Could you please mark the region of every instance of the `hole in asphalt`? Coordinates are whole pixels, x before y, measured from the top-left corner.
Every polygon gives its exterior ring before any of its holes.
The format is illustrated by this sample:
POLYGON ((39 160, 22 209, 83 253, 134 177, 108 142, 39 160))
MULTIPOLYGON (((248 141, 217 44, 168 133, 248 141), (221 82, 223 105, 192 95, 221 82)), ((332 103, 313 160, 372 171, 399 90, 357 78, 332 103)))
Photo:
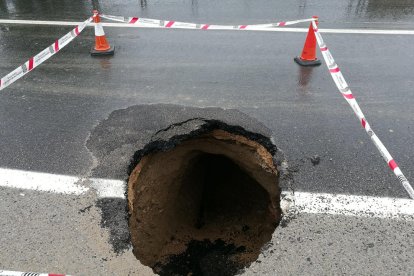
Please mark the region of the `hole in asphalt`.
POLYGON ((129 226, 135 256, 145 265, 149 266, 159 275, 234 275, 241 269, 257 259, 262 246, 269 242, 280 218, 278 175, 272 156, 262 145, 241 135, 232 134, 222 130, 214 130, 208 133, 187 140, 167 151, 150 153, 141 158, 129 177, 128 188, 129 226))

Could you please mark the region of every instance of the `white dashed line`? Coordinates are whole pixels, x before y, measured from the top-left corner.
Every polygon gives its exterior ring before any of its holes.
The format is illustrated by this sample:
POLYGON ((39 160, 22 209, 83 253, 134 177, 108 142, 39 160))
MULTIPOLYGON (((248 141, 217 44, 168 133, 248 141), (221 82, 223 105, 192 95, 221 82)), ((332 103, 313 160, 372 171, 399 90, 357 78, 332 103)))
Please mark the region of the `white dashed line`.
MULTIPOLYGON (((294 196, 284 193, 281 205, 285 212, 292 208, 296 208, 299 212, 305 213, 339 215, 362 217, 388 218, 397 219, 414 220, 414 200, 401 198, 394 198, 335 194, 321 193, 295 192, 294 196)), ((99 198, 125 198, 126 183, 120 180, 93 178, 81 178, 73 176, 61 175, 37 172, 0 168, 0 187, 31 190, 61 194, 74 195, 80 195, 86 193, 91 188, 96 191, 99 198)))
MULTIPOLYGON (((393 35, 414 35, 414 30, 387 30, 365 29, 322 29, 324 28, 318 30, 322 33, 350 34, 370 34, 393 35)), ((57 21, 52 21, 30 20, 22 20, 0 19, 0 24, 12 24, 35 25, 40 25, 73 26, 77 26, 83 22, 57 21)), ((134 28, 155 28, 151 26, 140 26, 132 24, 116 23, 102 23, 103 26, 108 27, 134 28)), ((271 29, 261 31, 278 32, 308 32, 308 28, 273 28, 271 29)), ((93 26, 94 24, 90 22, 89 26, 93 26)))

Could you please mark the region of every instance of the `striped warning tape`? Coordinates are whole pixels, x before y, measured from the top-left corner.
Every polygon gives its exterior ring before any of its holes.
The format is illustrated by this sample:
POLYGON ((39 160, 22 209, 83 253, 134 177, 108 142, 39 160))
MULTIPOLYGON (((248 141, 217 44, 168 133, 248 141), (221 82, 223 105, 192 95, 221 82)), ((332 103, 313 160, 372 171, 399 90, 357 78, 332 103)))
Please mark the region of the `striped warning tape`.
MULTIPOLYGON (((28 272, 24 272, 10 271, 0 270, 0 276, 66 276, 63 274, 54 274, 40 273, 28 272)), ((68 276, 70 275, 65 275, 68 276)))
POLYGON ((89 18, 62 37, 58 39, 52 44, 20 66, 10 73, 4 77, 0 79, 0 90, 2 90, 14 82, 19 79, 39 65, 51 57, 67 45, 82 32, 86 25, 92 21, 92 17, 89 18))
POLYGON ((279 27, 301 23, 306 22, 314 21, 314 18, 297 20, 293 21, 285 21, 274 23, 264 24, 242 25, 221 25, 203 24, 173 21, 155 19, 132 17, 125 17, 100 14, 101 17, 110 20, 131 24, 138 26, 136 27, 164 28, 187 29, 210 30, 253 30, 257 31, 264 30, 269 30, 272 28, 279 27))
MULTIPOLYGON (((101 17, 112 20, 136 25, 138 27, 166 28, 185 29, 218 30, 271 30, 272 28, 296 24, 315 20, 314 18, 266 24, 246 25, 217 25, 201 24, 161 20, 144 18, 132 17, 125 17, 106 15, 100 15, 101 17)), ((94 18, 90 17, 64 36, 57 40, 51 45, 8 74, 4 77, 0 79, 0 91, 19 79, 55 54, 69 43, 80 34, 83 30, 94 18)), ((98 36, 104 33, 101 24, 95 24, 95 30, 98 36)))
POLYGON ((370 137, 373 142, 388 165, 397 177, 411 198, 414 199, 414 190, 389 152, 381 141, 377 136, 370 126, 351 91, 342 74, 338 66, 330 52, 319 31, 317 25, 315 21, 313 21, 312 24, 315 35, 323 57, 331 75, 338 89, 343 96, 351 107, 356 115, 360 121, 362 126, 370 137))

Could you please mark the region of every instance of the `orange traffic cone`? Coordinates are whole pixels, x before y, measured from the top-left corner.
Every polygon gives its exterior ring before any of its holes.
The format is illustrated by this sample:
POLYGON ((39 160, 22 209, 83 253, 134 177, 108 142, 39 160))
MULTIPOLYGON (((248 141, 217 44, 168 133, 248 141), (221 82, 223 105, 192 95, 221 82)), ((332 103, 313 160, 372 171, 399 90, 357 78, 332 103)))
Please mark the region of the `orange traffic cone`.
POLYGON ((109 55, 113 55, 114 53, 114 47, 111 47, 109 43, 107 42, 103 28, 101 22, 100 24, 100 19, 99 14, 97 10, 93 10, 93 20, 95 24, 95 45, 91 50, 91 55, 94 56, 109 55))
MULTIPOLYGON (((300 57, 295 57, 294 60, 297 63, 302 66, 317 66, 321 65, 321 61, 317 59, 316 54, 316 43, 317 43, 315 35, 312 24, 312 22, 311 22, 306 39, 302 53, 300 57)), ((313 16, 313 18, 316 18, 316 24, 318 24, 318 18, 317 16, 313 16)))

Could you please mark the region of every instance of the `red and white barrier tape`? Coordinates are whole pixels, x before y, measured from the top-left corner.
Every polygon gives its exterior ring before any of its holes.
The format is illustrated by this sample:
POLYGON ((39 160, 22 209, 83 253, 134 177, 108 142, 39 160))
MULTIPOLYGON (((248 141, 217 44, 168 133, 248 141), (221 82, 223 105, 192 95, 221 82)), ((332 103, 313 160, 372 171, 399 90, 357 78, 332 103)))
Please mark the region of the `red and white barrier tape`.
MULTIPOLYGON (((236 25, 232 26, 228 25, 217 25, 201 24, 172 21, 132 17, 131 18, 107 15, 100 15, 101 17, 112 20, 136 25, 138 27, 158 28, 189 29, 212 30, 254 30, 258 31, 263 30, 271 30, 272 28, 296 24, 315 20, 314 18, 299 20, 266 24, 246 25, 236 25)), ((87 24, 91 22, 93 18, 90 17, 64 36, 57 40, 51 45, 35 56, 31 58, 26 62, 11 72, 7 75, 0 79, 0 91, 19 79, 55 54, 69 43, 81 33, 87 24)), ((105 35, 101 24, 95 24, 95 33, 98 35, 105 35)))
POLYGON ((213 30, 250 30, 259 31, 264 30, 268 31, 272 28, 279 27, 301 23, 306 22, 310 22, 315 20, 314 18, 291 21, 286 21, 274 23, 265 24, 243 25, 223 25, 201 24, 184 22, 163 20, 143 18, 133 17, 125 17, 100 14, 101 17, 110 20, 131 24, 138 26, 136 27, 151 28, 161 28, 184 29, 213 30))
MULTIPOLYGON (((0 276, 66 276, 63 274, 52 274, 42 273, 26 272, 22 272, 10 271, 0 270, 0 276)), ((70 275, 65 275, 68 276, 70 275)))
POLYGON ((51 57, 67 45, 82 32, 86 25, 92 21, 92 16, 76 27, 71 31, 59 39, 58 39, 52 44, 36 55, 7 75, 0 79, 0 90, 2 90, 20 78, 51 57))
POLYGON ((312 24, 315 35, 323 57, 331 75, 338 89, 342 95, 351 107, 356 115, 360 121, 363 127, 371 139, 390 168, 394 173, 397 177, 411 198, 414 199, 414 191, 412 187, 384 145, 381 141, 377 136, 370 126, 358 104, 352 93, 352 92, 345 80, 339 68, 330 52, 321 35, 314 20, 312 24))

